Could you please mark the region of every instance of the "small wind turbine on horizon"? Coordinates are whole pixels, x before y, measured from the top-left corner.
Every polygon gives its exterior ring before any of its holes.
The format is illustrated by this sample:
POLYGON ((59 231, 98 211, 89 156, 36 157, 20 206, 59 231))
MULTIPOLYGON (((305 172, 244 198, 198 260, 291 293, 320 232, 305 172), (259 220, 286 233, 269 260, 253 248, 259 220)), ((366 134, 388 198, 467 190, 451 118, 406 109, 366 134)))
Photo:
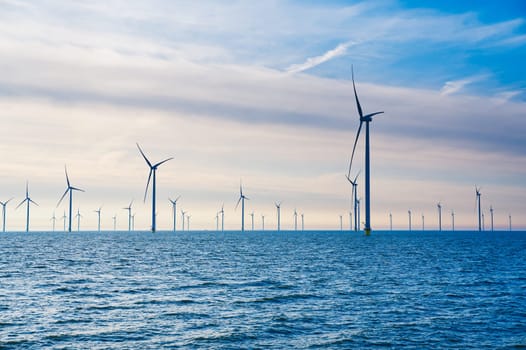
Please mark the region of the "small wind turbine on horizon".
POLYGON ((389 215, 390 225, 390 231, 392 231, 392 214, 390 211, 389 215))
POLYGON ((359 221, 357 213, 358 209, 359 202, 357 198, 357 188, 358 186, 357 179, 360 173, 360 170, 355 177, 353 182, 350 177, 350 171, 349 174, 345 176, 350 183, 352 187, 352 192, 351 196, 352 198, 354 215, 355 219, 354 220, 354 231, 358 231, 359 221))
POLYGON ((102 206, 100 207, 96 210, 93 211, 96 213, 97 213, 98 221, 98 232, 100 232, 100 228, 101 212, 102 206))
POLYGON ((117 217, 116 214, 112 217, 113 221, 113 226, 115 232, 116 230, 116 221, 117 217))
POLYGON ((136 231, 134 229, 135 225, 134 227, 135 220, 135 217, 136 213, 135 213, 131 216, 132 222, 132 231, 136 231))
POLYGON ((173 223, 173 232, 176 232, 176 223, 177 209, 176 211, 177 202, 180 198, 182 196, 178 196, 175 200, 173 200, 170 198, 168 198, 170 203, 172 204, 173 223))
POLYGON ((438 219, 439 231, 442 231, 442 206, 440 202, 437 203, 438 215, 438 219))
POLYGON ((63 217, 62 215, 63 223, 63 231, 66 232, 66 220, 67 218, 65 210, 64 209, 63 217))
POLYGON ((55 228, 56 220, 57 219, 55 213, 55 211, 53 211, 53 214, 51 218, 50 219, 52 222, 52 232, 55 232, 55 228))
POLYGON ((425 219, 424 221, 425 217, 424 219, 424 214, 422 214, 422 231, 425 231, 425 219))
POLYGON ((10 201, 14 199, 15 198, 10 198, 10 199, 4 202, 0 202, 0 203, 2 206, 2 213, 3 223, 2 228, 3 226, 3 232, 6 232, 6 206, 10 201))
POLYGON ((261 215, 262 221, 262 231, 266 230, 265 229, 265 220, 264 222, 265 216, 263 215, 261 215))
POLYGON ((241 202, 242 211, 241 214, 241 231, 244 232, 244 222, 245 216, 244 212, 245 204, 244 206, 245 199, 248 200, 250 199, 243 194, 242 185, 241 180, 240 182, 240 196, 235 207, 235 210, 237 210, 237 208, 240 202, 241 202))
POLYGON ((254 231, 254 212, 250 213, 252 214, 248 214, 251 216, 251 223, 252 231, 254 231))
POLYGON ((221 215, 221 231, 224 232, 224 205, 223 203, 220 211, 221 215))
POLYGON ((340 231, 343 231, 343 216, 341 215, 339 215, 340 223, 340 231))
POLYGON ((485 216, 483 212, 482 215, 482 231, 485 231, 485 216))
POLYGON ((57 208, 68 193, 69 191, 69 220, 68 231, 71 232, 72 230, 72 213, 73 191, 76 191, 85 192, 84 190, 71 186, 67 171, 67 167, 65 165, 64 170, 65 168, 65 174, 67 183, 67 187, 66 190, 63 195, 60 199, 57 205, 57 208))
POLYGON ((215 217, 216 223, 216 231, 219 231, 219 212, 217 212, 215 217))
POLYGON ((84 217, 80 214, 80 210, 79 208, 75 217, 77 218, 77 232, 80 232, 80 221, 81 217, 84 217))
POLYGON ((182 223, 182 231, 184 231, 185 227, 185 214, 188 212, 186 212, 181 209, 182 223))
POLYGON ((294 214, 293 212, 294 220, 294 230, 297 231, 297 220, 298 214, 296 208, 294 208, 294 214))
POLYGON ((509 216, 509 231, 512 231, 512 217, 510 213, 509 216))
POLYGON ((365 212, 365 224, 364 231, 366 235, 370 235, 371 229, 371 222, 370 217, 371 211, 370 180, 370 150, 369 129, 369 125, 372 121, 372 117, 379 114, 384 113, 383 111, 371 113, 364 116, 357 94, 355 86, 353 69, 351 65, 353 88, 357 107, 360 119, 359 127, 356 136, 350 161, 348 174, 350 175, 352 168, 352 163, 357 143, 363 123, 365 122, 366 126, 365 135, 365 212))
POLYGON ((301 228, 303 232, 304 230, 304 213, 302 213, 301 216, 301 228))
POLYGON ((187 215, 187 231, 190 231, 190 221, 191 215, 187 215))
POLYGON ((132 205, 134 200, 132 200, 129 205, 128 207, 121 208, 128 211, 128 231, 131 231, 131 217, 132 205))
POLYGON ((494 230, 494 210, 491 204, 490 207, 490 214, 491 228, 492 233, 494 230))
POLYGON ((24 202, 27 202, 26 217, 26 232, 29 232, 30 212, 30 203, 32 203, 38 206, 39 206, 37 203, 32 200, 29 196, 28 186, 28 182, 26 180, 26 196, 22 202, 17 206, 15 210, 19 208, 24 202))
POLYGON ((283 203, 279 202, 276 202, 275 205, 277 209, 277 231, 280 231, 280 214, 281 204, 283 203))
POLYGON ((152 221, 151 230, 153 233, 156 232, 156 172, 159 166, 168 161, 174 158, 172 157, 168 158, 162 161, 155 164, 152 164, 146 156, 137 142, 137 146, 140 152, 150 169, 146 189, 145 188, 144 202, 145 202, 148 190, 149 185, 153 173, 152 190, 152 221))
POLYGON ((411 210, 408 210, 408 219, 409 227, 409 231, 412 231, 411 218, 411 210))
POLYGON ((353 222, 352 217, 353 219, 352 212, 353 211, 349 211, 349 220, 350 218, 349 225, 349 230, 350 232, 353 231, 353 222))
POLYGON ((451 211, 452 225, 452 231, 455 231, 455 215, 453 210, 451 211))
POLYGON ((482 229, 482 224, 481 222, 482 218, 481 207, 481 195, 480 188, 477 188, 475 185, 476 195, 476 202, 478 206, 478 231, 480 232, 482 229))

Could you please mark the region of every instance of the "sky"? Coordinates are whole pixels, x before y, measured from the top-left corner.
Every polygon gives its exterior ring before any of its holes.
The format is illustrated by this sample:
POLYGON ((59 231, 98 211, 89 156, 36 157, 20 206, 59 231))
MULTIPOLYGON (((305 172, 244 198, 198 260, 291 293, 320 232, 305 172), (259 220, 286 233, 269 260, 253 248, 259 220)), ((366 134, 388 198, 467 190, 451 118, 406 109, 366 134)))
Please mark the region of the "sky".
MULTIPOLYGON (((246 226, 250 229, 250 212, 255 212, 255 228, 260 228, 263 214, 267 230, 276 227, 275 202, 282 201, 281 228, 292 229, 294 208, 305 216, 305 229, 339 229, 339 214, 348 228, 351 188, 345 177, 359 120, 352 90, 351 64, 354 68, 357 89, 364 112, 386 111, 371 123, 372 229, 388 229, 391 211, 394 229, 407 229, 409 209, 413 212, 413 227, 420 227, 423 214, 427 229, 437 229, 437 202, 443 205, 443 229, 451 228, 451 211, 455 212, 456 229, 476 229, 475 186, 481 187, 485 224, 488 229, 490 205, 494 208, 496 229, 508 229, 508 215, 512 215, 513 229, 526 229, 526 66, 526 6, 523 1, 284 1, 106 1, 0 0, 0 154, 1 158, 0 201, 15 197, 7 207, 7 230, 25 229, 25 209, 14 209, 24 198, 27 180, 31 198, 40 205, 31 207, 31 230, 50 230, 53 211, 61 218, 68 202, 56 206, 66 187, 64 168, 66 164, 72 185, 87 191, 74 193, 74 210, 81 210, 81 230, 95 229, 97 222, 96 208, 102 206, 102 229, 113 229, 112 216, 117 215, 117 229, 127 230, 127 212, 123 209, 133 200, 136 229, 149 229, 151 217, 151 193, 143 200, 149 169, 136 148, 138 142, 153 163, 174 156, 157 171, 158 229, 171 230, 172 220, 170 198, 181 196, 177 207, 191 214, 191 230, 214 230, 216 213, 225 205, 225 229, 240 229, 241 211, 235 209, 241 180, 246 196, 246 226)), ((358 145, 352 177, 363 167, 363 140, 358 145)), ((358 190, 362 198, 364 179, 360 175, 358 190)))

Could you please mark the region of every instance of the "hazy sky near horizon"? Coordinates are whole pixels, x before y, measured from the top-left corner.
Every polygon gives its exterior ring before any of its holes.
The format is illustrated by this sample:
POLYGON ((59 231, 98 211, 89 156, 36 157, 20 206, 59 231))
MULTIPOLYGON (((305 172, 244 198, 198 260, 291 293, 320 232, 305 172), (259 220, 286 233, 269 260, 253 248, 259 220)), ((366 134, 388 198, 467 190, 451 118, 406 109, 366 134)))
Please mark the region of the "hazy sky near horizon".
MULTIPOLYGON (((0 201, 16 197, 7 207, 7 230, 24 230, 25 211, 14 207, 24 198, 25 183, 28 179, 31 198, 41 206, 31 208, 32 230, 50 229, 53 211, 61 217, 66 203, 55 208, 66 186, 63 166, 67 164, 72 184, 87 191, 74 194, 74 205, 84 216, 81 229, 96 228, 96 209, 102 205, 102 229, 112 229, 112 215, 118 215, 118 229, 127 229, 126 207, 133 198, 137 229, 147 229, 150 224, 150 196, 142 203, 148 170, 134 143, 139 142, 152 161, 176 157, 158 169, 158 229, 171 229, 171 206, 167 198, 181 195, 179 207, 192 214, 191 229, 215 229, 215 215, 224 202, 226 229, 240 229, 240 210, 234 211, 242 178, 246 195, 246 224, 250 226, 249 212, 255 211, 256 228, 261 227, 261 214, 268 229, 276 227, 275 201, 282 201, 282 229, 292 229, 294 208, 305 215, 306 229, 339 229, 339 215, 344 215, 347 228, 351 189, 345 177, 358 120, 350 79, 350 64, 354 65, 358 93, 365 112, 386 111, 371 124, 372 168, 372 230, 388 227, 388 213, 392 211, 395 228, 407 228, 407 209, 413 211, 413 227, 419 227, 424 213, 427 229, 437 228, 437 201, 443 204, 443 228, 450 228, 450 212, 455 210, 457 228, 475 228, 475 185, 482 186, 482 202, 488 228, 490 204, 495 208, 495 226, 507 229, 509 213, 513 216, 513 227, 526 229, 526 67, 526 6, 523 1, 460 2, 456 1, 202 1, 43 1, 0 0, 0 153, 3 159, 0 186, 0 201)), ((363 165, 363 142, 359 146, 355 165, 363 165)))

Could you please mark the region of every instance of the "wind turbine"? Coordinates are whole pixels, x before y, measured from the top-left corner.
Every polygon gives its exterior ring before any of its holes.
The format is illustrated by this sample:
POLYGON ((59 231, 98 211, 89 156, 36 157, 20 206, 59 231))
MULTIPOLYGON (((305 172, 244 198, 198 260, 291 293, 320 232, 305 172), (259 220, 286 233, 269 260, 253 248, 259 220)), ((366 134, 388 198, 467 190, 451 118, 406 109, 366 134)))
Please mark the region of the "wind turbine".
POLYGON ((187 231, 190 231, 190 220, 191 216, 189 215, 187 215, 187 231))
POLYGON ((117 217, 116 214, 111 218, 113 219, 113 223, 114 231, 116 231, 116 221, 117 217))
POLYGON ((494 231, 494 210, 492 206, 490 206, 490 211, 491 227, 491 231, 494 231))
POLYGON ((238 206, 241 201, 242 206, 241 225, 241 231, 244 232, 244 203, 245 199, 248 200, 250 199, 244 195, 242 189, 242 185, 240 181, 240 196, 236 205, 235 209, 237 209, 238 206))
POLYGON ((252 231, 254 231, 254 212, 253 212, 250 214, 251 218, 251 223, 252 231))
POLYGON ((343 231, 343 222, 342 215, 339 215, 340 223, 340 231, 343 231))
POLYGON ((80 213, 80 212, 79 208, 75 217, 77 218, 77 232, 81 231, 80 230, 80 221, 81 217, 83 217, 80 213))
POLYGON ((392 214, 390 211, 389 215, 390 223, 390 231, 392 231, 392 214))
POLYGON ((358 187, 357 179, 360 173, 359 171, 353 180, 355 181, 351 180, 350 175, 346 175, 347 180, 351 183, 352 187, 352 194, 351 196, 353 199, 354 214, 355 218, 354 225, 354 230, 358 232, 359 223, 359 219, 357 214, 358 208, 357 209, 358 205, 359 202, 357 198, 357 185, 358 187))
POLYGON ((411 210, 408 210, 408 214, 409 226, 409 231, 410 231, 412 230, 411 225, 411 210))
POLYGON ((451 211, 452 223, 452 231, 455 231, 455 215, 453 210, 451 211))
POLYGON ((360 207, 360 198, 356 198, 357 208, 357 213, 355 215, 355 221, 357 217, 357 220, 358 224, 357 229, 360 229, 360 220, 361 216, 360 207))
POLYGON ((302 212, 301 217, 301 223, 302 231, 304 231, 304 215, 302 212))
POLYGON ((6 224, 6 205, 14 198, 10 198, 10 199, 4 202, 0 202, 0 204, 2 205, 2 209, 3 227, 3 232, 5 232, 6 224))
POLYGON ((221 208, 221 212, 220 210, 221 216, 221 223, 222 223, 221 227, 222 233, 224 230, 224 203, 221 208))
POLYGON ((277 230, 280 231, 280 214, 281 202, 276 202, 275 205, 277 209, 277 230))
POLYGON ((365 122, 366 126, 365 143, 365 208, 366 211, 365 216, 365 225, 364 230, 366 235, 370 235, 371 230, 370 213, 370 209, 371 205, 370 200, 370 150, 369 129, 369 125, 372 120, 373 116, 383 113, 383 111, 379 112, 375 112, 364 116, 357 94, 355 86, 354 77, 354 73, 351 65, 352 73, 352 77, 353 87, 357 108, 359 113, 360 121, 359 127, 356 136, 351 157, 349 168, 349 177, 351 172, 353 159, 357 143, 363 123, 365 122))
POLYGON ((55 212, 54 210, 53 215, 50 219, 51 220, 53 224, 52 227, 52 231, 55 232, 55 228, 56 220, 55 212))
POLYGON ((266 230, 265 229, 265 220, 264 222, 265 216, 263 215, 261 215, 262 221, 262 231, 266 230))
POLYGON ((100 232, 100 225, 101 211, 102 207, 99 207, 98 209, 93 212, 97 213, 98 219, 98 232, 100 232))
POLYGON ((440 201, 438 204, 437 202, 438 215, 439 227, 439 231, 442 231, 442 207, 440 201))
POLYGON ((135 217, 136 213, 135 213, 131 216, 132 222, 132 231, 134 231, 134 227, 135 217))
POLYGON ((69 222, 68 231, 71 232, 72 228, 72 200, 73 202, 72 195, 73 191, 78 191, 85 192, 84 190, 71 186, 68 175, 66 165, 65 168, 65 172, 67 184, 67 186, 66 190, 63 195, 60 199, 57 205, 57 208, 68 193, 69 191, 69 222))
POLYGON ((186 212, 181 209, 182 221, 182 231, 184 231, 185 225, 185 216, 186 212))
POLYGON ((352 211, 349 212, 349 217, 350 221, 349 223, 350 227, 349 228, 351 232, 353 229, 353 224, 352 215, 352 211))
POLYGON ((478 207, 478 231, 480 231, 482 230, 481 221, 481 195, 480 188, 475 187, 476 193, 476 200, 478 207))
POLYGON ((65 210, 64 209, 64 213, 62 217, 63 221, 63 231, 66 232, 66 220, 67 218, 65 210))
POLYGON ((219 231, 219 212, 217 212, 215 217, 216 223, 216 231, 219 231))
POLYGON ((168 158, 162 161, 155 164, 152 164, 145 155, 137 142, 137 146, 140 152, 150 169, 146 188, 144 198, 144 202, 146 199, 147 193, 151 177, 153 173, 152 192, 152 224, 151 228, 152 232, 156 232, 156 172, 158 167, 162 164, 174 158, 172 157, 168 158))
POLYGON ((171 204, 172 204, 173 214, 173 232, 177 231, 176 230, 176 220, 177 212, 176 207, 178 199, 179 201, 180 196, 179 196, 174 200, 173 200, 170 198, 168 198, 171 204))
POLYGON ((27 202, 26 217, 26 232, 29 232, 30 211, 30 203, 32 203, 38 206, 38 204, 32 200, 29 196, 28 189, 28 182, 26 182, 26 196, 24 199, 16 208, 17 209, 25 202, 27 202))
POLYGON ((422 214, 422 231, 425 231, 425 227, 424 214, 422 214))
POLYGON ((294 210, 294 215, 293 213, 294 219, 294 230, 297 231, 297 216, 298 216, 296 208, 294 210))
POLYGON ((482 231, 485 231, 485 216, 483 212, 482 215, 482 231))
POLYGON ((128 211, 128 231, 131 231, 131 212, 132 208, 133 200, 132 200, 129 205, 128 207, 121 208, 128 211))
POLYGON ((509 231, 512 231, 512 218, 510 213, 509 216, 509 231))

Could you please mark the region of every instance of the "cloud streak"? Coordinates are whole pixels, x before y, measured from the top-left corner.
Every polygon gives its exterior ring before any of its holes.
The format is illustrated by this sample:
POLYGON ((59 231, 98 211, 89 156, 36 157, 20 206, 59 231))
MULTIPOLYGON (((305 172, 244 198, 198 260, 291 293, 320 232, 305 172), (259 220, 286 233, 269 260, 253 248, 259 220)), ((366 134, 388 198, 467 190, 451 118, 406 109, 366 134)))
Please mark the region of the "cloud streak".
POLYGON ((348 42, 342 43, 333 49, 326 52, 322 55, 317 56, 308 58, 305 62, 298 64, 294 64, 290 66, 286 69, 287 72, 292 74, 302 72, 313 68, 319 65, 338 57, 342 56, 347 53, 348 48, 355 44, 352 40, 348 42))

